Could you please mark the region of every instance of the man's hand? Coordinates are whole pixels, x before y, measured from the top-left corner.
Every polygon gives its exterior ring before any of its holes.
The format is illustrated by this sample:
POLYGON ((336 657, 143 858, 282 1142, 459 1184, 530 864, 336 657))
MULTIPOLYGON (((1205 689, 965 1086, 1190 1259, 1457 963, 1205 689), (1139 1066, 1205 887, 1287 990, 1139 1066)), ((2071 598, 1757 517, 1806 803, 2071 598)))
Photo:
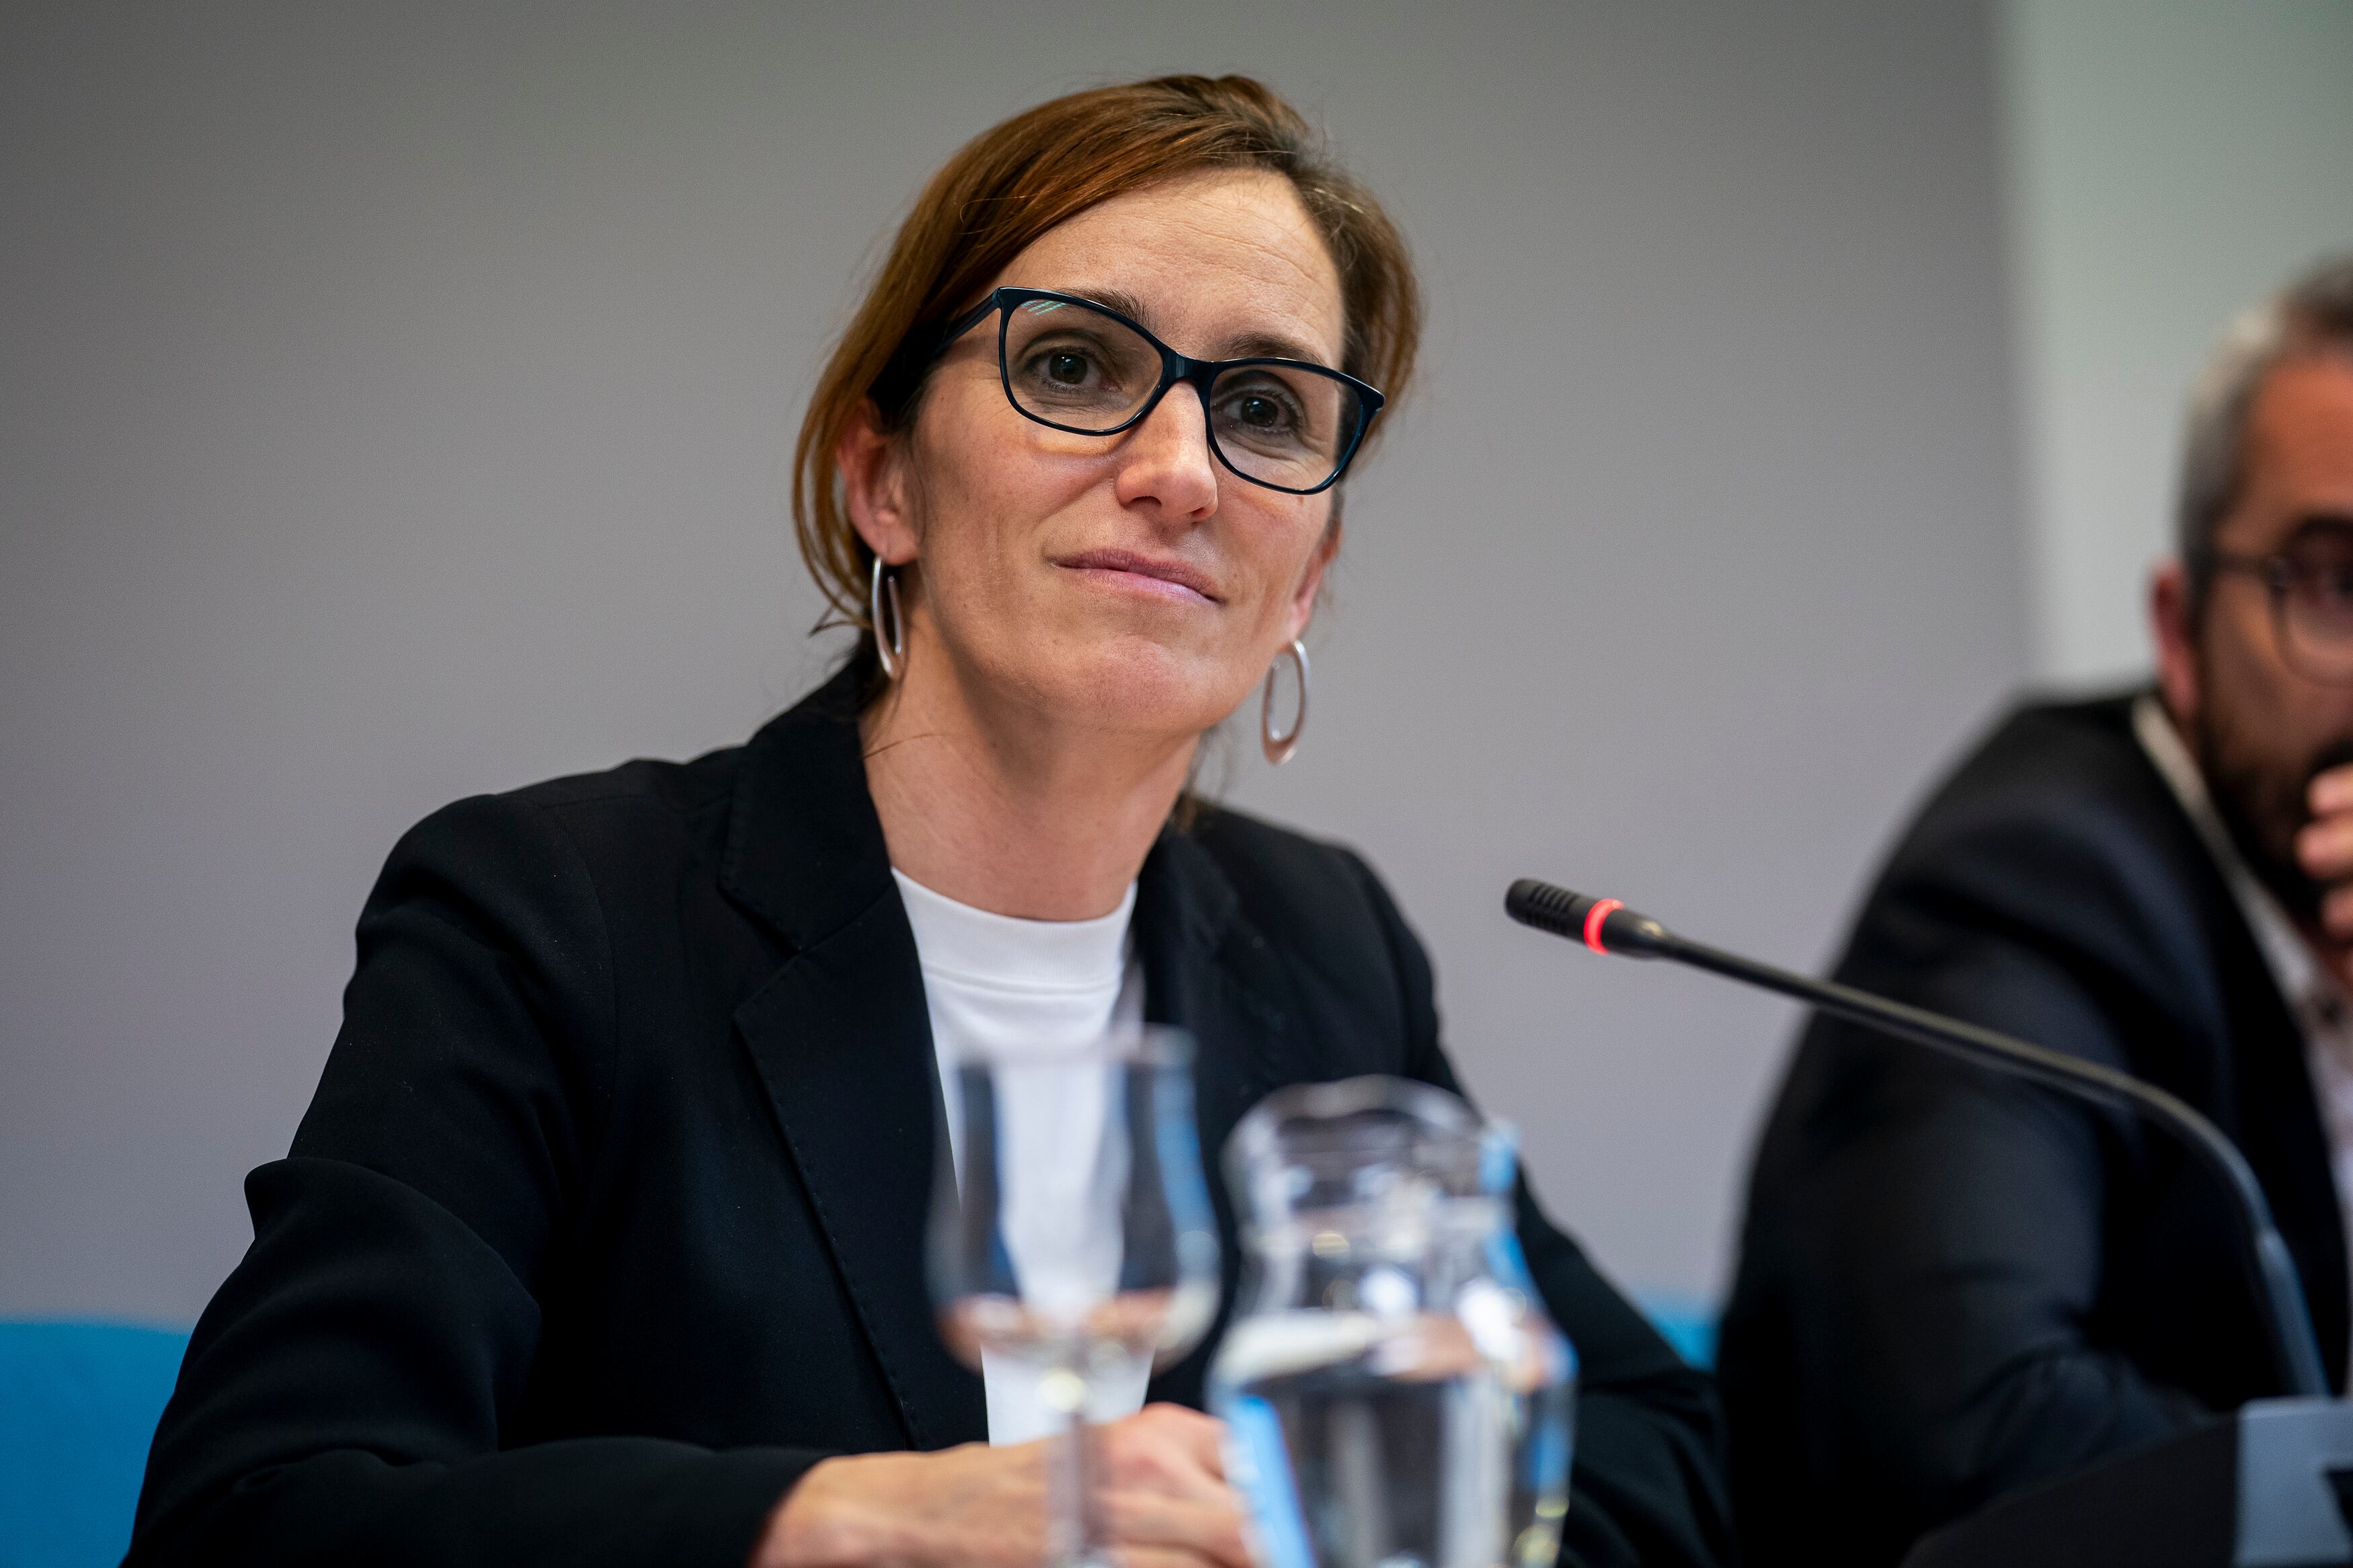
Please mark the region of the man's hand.
MULTIPOLYGON (((884 1453, 828 1459, 809 1470, 774 1512, 751 1568, 1033 1568, 1045 1555, 1048 1444, 1034 1442, 1003 1448, 973 1443, 934 1453, 884 1453)), ((1223 1479, 1218 1421, 1172 1405, 1156 1405, 1093 1431, 1101 1493, 1096 1502, 1113 1552, 1126 1568, 1250 1568, 1237 1497, 1223 1479)))
POLYGON ((2306 874, 2328 887, 2318 913, 2322 932, 2337 953, 2330 966, 2342 983, 2353 984, 2353 763, 2320 773, 2309 785, 2308 803, 2315 819, 2300 831, 2295 846, 2297 860, 2306 874))

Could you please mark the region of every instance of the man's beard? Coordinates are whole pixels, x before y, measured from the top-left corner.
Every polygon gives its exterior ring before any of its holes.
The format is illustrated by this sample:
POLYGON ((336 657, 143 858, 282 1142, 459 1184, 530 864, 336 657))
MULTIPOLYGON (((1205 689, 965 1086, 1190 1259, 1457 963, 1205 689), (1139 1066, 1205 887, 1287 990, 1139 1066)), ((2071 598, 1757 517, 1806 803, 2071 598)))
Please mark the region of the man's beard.
POLYGON ((2247 868, 2300 924, 2316 924, 2328 887, 2306 874, 2294 852, 2296 836, 2313 819, 2307 801, 2310 784, 2318 773, 2353 761, 2353 737, 2339 738, 2318 750, 2304 767, 2290 767, 2268 758, 2226 723, 2218 723, 2212 705, 2202 708, 2190 739, 2218 814, 2247 868))

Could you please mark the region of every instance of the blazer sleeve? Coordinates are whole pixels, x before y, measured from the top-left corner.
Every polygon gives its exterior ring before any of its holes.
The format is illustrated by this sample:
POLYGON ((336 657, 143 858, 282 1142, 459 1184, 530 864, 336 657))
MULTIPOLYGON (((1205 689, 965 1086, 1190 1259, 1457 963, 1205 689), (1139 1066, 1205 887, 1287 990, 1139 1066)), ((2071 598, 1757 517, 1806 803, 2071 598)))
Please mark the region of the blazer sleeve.
MULTIPOLYGON (((1711 1378, 1685 1363, 1544 1212, 1523 1175, 1516 1193, 1518 1236, 1526 1261, 1550 1314, 1577 1352, 1579 1380, 1570 1506, 1564 1525, 1560 1561, 1564 1568, 1716 1563, 1731 1562, 1735 1552, 1724 1479, 1722 1417, 1711 1378)), ((1411 1077, 1464 1095, 1440 1044, 1432 973, 1426 954, 1378 879, 1361 861, 1356 863, 1388 944, 1402 992, 1411 1077)))
MULTIPOLYGON (((1804 1310, 1787 1314, 1807 1434, 1821 1468, 1857 1479, 1891 1515, 1926 1522, 1951 1517, 1993 1496, 2190 1426, 2209 1414, 2188 1392, 2148 1378, 2129 1358, 2093 1338, 2107 1200, 2101 1113, 2030 1085, 1918 1052, 1893 1053, 1842 1022, 1815 1024, 1807 1048, 1842 1079, 1835 1131, 1788 1170, 1780 1206, 1804 1221, 1781 1226, 1780 1276, 1803 1295, 1804 1310)), ((2121 1066, 2124 1058, 2107 1014, 2061 965, 2025 944, 1980 931, 1949 935, 1936 959, 1881 987, 1918 1004, 2121 1066)))
POLYGON ((778 1448, 717 1452, 678 1442, 617 1436, 528 1445, 508 1419, 532 1372, 541 1325, 537 1282, 596 1153, 597 1110, 611 1089, 612 977, 596 888, 559 824, 529 803, 483 798, 454 805, 420 825, 397 846, 364 912, 343 1028, 289 1158, 257 1169, 246 1185, 255 1232, 252 1247, 201 1319, 153 1444, 127 1568, 234 1563, 254 1568, 308 1563, 413 1568, 672 1563, 743 1568, 776 1500, 822 1453, 778 1448))

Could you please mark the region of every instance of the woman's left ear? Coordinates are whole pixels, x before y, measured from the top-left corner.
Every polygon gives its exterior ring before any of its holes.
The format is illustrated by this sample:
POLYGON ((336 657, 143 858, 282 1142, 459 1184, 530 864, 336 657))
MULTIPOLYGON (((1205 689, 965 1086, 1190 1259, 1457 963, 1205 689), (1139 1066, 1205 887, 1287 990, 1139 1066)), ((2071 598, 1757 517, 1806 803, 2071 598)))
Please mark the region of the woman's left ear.
POLYGON ((1331 563, 1335 557, 1341 541, 1342 526, 1339 506, 1335 499, 1331 517, 1310 558, 1293 600, 1288 639, 1302 637, 1313 616, 1323 581, 1331 563))

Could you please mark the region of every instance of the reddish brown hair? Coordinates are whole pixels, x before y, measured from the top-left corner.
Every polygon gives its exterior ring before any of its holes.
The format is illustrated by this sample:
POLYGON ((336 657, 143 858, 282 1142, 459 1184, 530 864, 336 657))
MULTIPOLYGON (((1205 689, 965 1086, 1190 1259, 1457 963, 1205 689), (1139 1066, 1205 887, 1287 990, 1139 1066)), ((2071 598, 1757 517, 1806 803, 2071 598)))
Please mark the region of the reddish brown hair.
POLYGON ((861 405, 872 402, 884 431, 902 429, 915 411, 936 334, 972 305, 1017 254, 1058 224, 1113 196, 1200 171, 1263 169, 1288 178, 1328 247, 1341 280, 1345 332, 1343 369, 1383 389, 1394 408, 1410 381, 1420 326, 1419 293, 1402 237, 1377 202, 1321 152, 1306 121, 1284 100, 1253 79, 1169 77, 1080 92, 1039 105, 983 133, 960 150, 924 188, 818 383, 795 446, 792 503, 799 550, 837 617, 862 629, 860 658, 872 657, 867 602, 871 554, 846 515, 834 456, 861 405))

